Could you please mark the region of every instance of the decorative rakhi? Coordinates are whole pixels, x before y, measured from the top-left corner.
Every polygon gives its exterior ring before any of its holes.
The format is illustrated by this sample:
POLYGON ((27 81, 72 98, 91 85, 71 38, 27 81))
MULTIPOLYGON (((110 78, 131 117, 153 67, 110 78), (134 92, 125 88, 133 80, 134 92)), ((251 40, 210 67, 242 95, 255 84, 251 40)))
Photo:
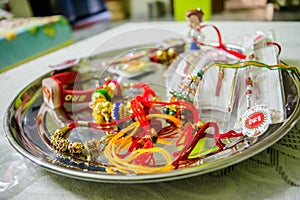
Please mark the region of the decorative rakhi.
MULTIPOLYGON (((58 129, 50 135, 50 147, 60 155, 71 159, 75 161, 103 166, 107 173, 144 174, 164 172, 197 164, 210 157, 234 148, 240 149, 249 147, 249 138, 254 140, 265 132, 272 120, 272 114, 266 105, 254 105, 252 99, 252 93, 254 89, 252 77, 248 74, 245 81, 246 87, 244 93, 246 97, 246 110, 241 119, 242 129, 223 131, 217 121, 203 121, 196 105, 196 98, 199 94, 204 76, 211 67, 218 67, 218 77, 214 95, 219 97, 226 68, 235 70, 229 94, 230 94, 227 110, 231 112, 233 108, 234 87, 237 83, 237 71, 243 68, 265 68, 271 70, 285 70, 290 71, 292 75, 300 77, 299 68, 282 64, 270 65, 251 60, 245 61, 246 55, 228 48, 223 44, 220 32, 214 25, 200 25, 197 30, 201 31, 206 27, 212 27, 217 33, 218 41, 216 45, 206 44, 201 41, 194 40, 198 45, 207 46, 222 50, 241 62, 229 63, 213 62, 199 70, 194 74, 187 75, 185 79, 179 82, 176 88, 172 88, 168 92, 169 97, 168 101, 162 101, 153 89, 146 83, 141 82, 129 83, 123 83, 116 80, 108 79, 97 88, 88 90, 74 90, 70 88, 80 79, 80 73, 73 71, 59 73, 43 80, 43 95, 45 104, 52 109, 63 107, 69 104, 84 104, 89 108, 93 121, 73 121, 58 129), (85 127, 105 135, 98 139, 94 139, 83 142, 70 140, 70 136, 77 129, 85 129, 85 127), (213 145, 208 152, 201 153, 200 143, 205 143, 206 138, 213 140, 213 145), (128 96, 126 90, 135 90, 134 94, 128 96), (101 163, 101 157, 105 157, 105 163, 101 163)), ((147 53, 151 52, 150 61, 162 63, 175 59, 173 49, 167 46, 162 53, 156 49, 147 53)), ((135 61, 145 56, 145 52, 137 53, 126 58, 120 58, 109 63, 111 65, 115 65, 129 61, 135 61)), ((278 54, 282 50, 277 43, 268 42, 268 45, 274 45, 278 47, 278 54)), ((182 48, 182 42, 178 47, 182 48)))
MULTIPOLYGON (((103 85, 92 91, 86 91, 79 94, 85 94, 90 93, 90 106, 94 120, 93 122, 87 122, 83 121, 73 122, 55 131, 50 137, 50 143, 53 149, 61 155, 88 162, 95 162, 98 156, 105 156, 109 163, 105 165, 107 172, 112 173, 138 174, 162 172, 172 170, 198 162, 206 157, 222 151, 233 146, 244 142, 245 137, 257 137, 258 135, 250 135, 232 130, 221 133, 217 122, 204 122, 199 118, 196 107, 194 106, 192 97, 187 93, 183 94, 184 90, 171 92, 170 100, 165 102, 161 101, 154 91, 146 83, 122 84, 114 80, 107 80, 103 85), (88 128, 101 131, 107 134, 100 140, 93 139, 84 143, 76 141, 72 142, 67 139, 75 128, 88 128), (190 156, 195 149, 198 142, 207 137, 212 137, 216 147, 212 151, 205 155, 191 158, 190 156), (141 94, 135 96, 124 100, 122 96, 126 88, 133 88, 142 90, 141 94), (225 142, 227 139, 239 138, 232 144, 225 142), (177 150, 173 152, 168 152, 168 146, 172 146, 177 150), (156 163, 156 157, 165 158, 160 160, 159 163, 156 163)), ((214 63, 199 71, 196 76, 190 77, 188 85, 196 84, 190 91, 194 96, 201 81, 205 73, 210 67, 215 66, 225 69, 227 68, 238 69, 250 66, 255 67, 267 68, 271 70, 288 70, 297 76, 300 76, 299 70, 295 67, 280 64, 271 66, 255 61, 248 61, 231 64, 214 63)), ((253 128, 258 129, 268 117, 260 109, 259 112, 247 113, 245 121, 247 130, 253 128)), ((251 95, 251 81, 247 77, 247 95, 251 95)), ((247 106, 251 105, 250 100, 247 100, 247 106)), ((55 75, 54 80, 61 76, 55 75)))

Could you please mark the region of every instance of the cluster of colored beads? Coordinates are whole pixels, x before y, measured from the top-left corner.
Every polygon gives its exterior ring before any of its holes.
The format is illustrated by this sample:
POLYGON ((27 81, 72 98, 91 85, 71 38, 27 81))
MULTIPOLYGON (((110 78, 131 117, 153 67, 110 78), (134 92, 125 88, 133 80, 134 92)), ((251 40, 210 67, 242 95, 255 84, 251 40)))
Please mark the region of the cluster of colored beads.
POLYGON ((95 139, 89 140, 83 146, 83 142, 77 141, 71 142, 67 139, 71 133, 71 129, 70 126, 66 126, 56 130, 55 132, 51 134, 50 139, 50 143, 53 149, 54 150, 58 152, 62 155, 65 156, 69 156, 73 158, 78 158, 83 159, 87 161, 98 161, 101 154, 105 146, 105 141, 95 139))
POLYGON ((166 64, 164 65, 169 65, 175 60, 178 55, 175 49, 174 48, 170 48, 168 49, 161 49, 157 50, 155 54, 152 56, 151 56, 150 60, 157 63, 166 64))
POLYGON ((51 141, 50 141, 54 149, 60 152, 64 152, 68 150, 69 142, 63 137, 65 137, 69 134, 70 128, 67 126, 61 128, 56 130, 50 137, 51 141))
POLYGON ((169 106, 168 107, 164 107, 164 113, 168 115, 172 115, 172 116, 176 114, 177 112, 177 110, 173 109, 169 106))
POLYGON ((65 127, 56 130, 50 137, 51 141, 50 142, 53 148, 57 151, 63 153, 78 154, 78 155, 83 153, 83 150, 84 148, 81 142, 70 142, 65 138, 70 134, 70 130, 69 126, 65 126, 65 127))
POLYGON ((178 84, 178 88, 175 92, 175 90, 171 90, 169 93, 173 96, 177 97, 179 99, 191 102, 193 102, 193 100, 195 96, 197 88, 197 87, 199 83, 198 81, 199 81, 197 76, 194 76, 188 75, 186 79, 178 84))
POLYGON ((112 109, 112 119, 115 120, 119 120, 124 118, 130 116, 131 113, 132 115, 132 112, 130 110, 130 105, 126 105, 120 102, 117 102, 113 104, 112 109))
POLYGON ((179 92, 177 92, 173 90, 174 91, 170 91, 169 93, 174 96, 180 99, 186 100, 187 101, 192 102, 192 100, 186 95, 179 92))

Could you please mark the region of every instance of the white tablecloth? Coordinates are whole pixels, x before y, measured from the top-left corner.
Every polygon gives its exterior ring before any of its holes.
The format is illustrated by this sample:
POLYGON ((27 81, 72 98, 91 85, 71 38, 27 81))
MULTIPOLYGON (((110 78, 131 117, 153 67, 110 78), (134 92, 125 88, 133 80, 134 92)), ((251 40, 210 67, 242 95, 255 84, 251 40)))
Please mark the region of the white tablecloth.
MULTIPOLYGON (((220 170, 207 174, 175 181, 145 184, 118 184, 98 183, 74 179, 54 174, 45 170, 18 154, 9 144, 5 137, 3 127, 0 131, 0 199, 49 199, 53 200, 60 199, 207 199, 300 199, 300 124, 299 124, 278 142, 262 152, 242 162, 220 170)), ((100 52, 133 45, 157 42, 165 38, 183 36, 187 33, 187 23, 165 22, 148 22, 146 23, 128 23, 94 36, 10 70, 0 75, 0 116, 2 122, 6 110, 13 98, 29 83, 50 70, 47 66, 71 58, 91 55, 91 53, 100 52)), ((223 42, 228 43, 241 44, 245 35, 254 33, 258 31, 273 31, 277 41, 283 48, 281 59, 291 65, 300 66, 300 39, 300 22, 227 22, 210 22, 219 28, 223 36, 223 42)))

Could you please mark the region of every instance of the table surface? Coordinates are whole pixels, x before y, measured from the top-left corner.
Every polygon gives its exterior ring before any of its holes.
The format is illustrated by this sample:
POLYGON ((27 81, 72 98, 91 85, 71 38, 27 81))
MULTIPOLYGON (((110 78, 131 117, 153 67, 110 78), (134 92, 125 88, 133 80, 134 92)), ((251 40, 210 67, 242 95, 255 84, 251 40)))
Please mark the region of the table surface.
MULTIPOLYGON (((240 199, 300 199, 300 133, 300 122, 291 131, 275 144, 254 156, 242 162, 211 173, 175 181, 141 184, 124 184, 98 183, 70 178, 52 173, 34 164, 15 151, 6 140, 3 127, 0 130, 0 199, 113 199, 240 199)), ((139 23, 128 23, 88 38, 57 51, 0 74, 0 115, 3 126, 4 115, 10 103, 24 87, 37 78, 51 70, 47 65, 58 63, 67 59, 75 58, 125 47, 148 43, 154 43, 170 37, 185 37, 187 30, 187 25, 183 22, 144 22, 139 23)), ((267 32, 272 31, 276 40, 282 47, 281 59, 290 65, 300 66, 300 42, 299 38, 300 32, 300 22, 251 22, 227 21, 225 22, 206 22, 216 25, 222 33, 224 43, 241 44, 245 35, 253 34, 257 31, 267 32)))

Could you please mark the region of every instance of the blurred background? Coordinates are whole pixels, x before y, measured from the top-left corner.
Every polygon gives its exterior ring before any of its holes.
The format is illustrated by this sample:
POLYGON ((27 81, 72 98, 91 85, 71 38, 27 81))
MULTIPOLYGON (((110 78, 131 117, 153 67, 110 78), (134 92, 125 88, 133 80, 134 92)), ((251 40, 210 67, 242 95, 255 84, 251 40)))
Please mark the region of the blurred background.
POLYGON ((185 20, 185 14, 186 10, 193 8, 201 7, 205 14, 204 21, 238 20, 263 21, 300 21, 300 0, 187 0, 97 0, 0 0, 0 8, 10 13, 15 17, 25 17, 58 15, 64 15, 69 21, 72 26, 75 40, 79 40, 87 37, 92 34, 109 29, 122 23, 132 21, 174 20, 179 21, 185 20))

